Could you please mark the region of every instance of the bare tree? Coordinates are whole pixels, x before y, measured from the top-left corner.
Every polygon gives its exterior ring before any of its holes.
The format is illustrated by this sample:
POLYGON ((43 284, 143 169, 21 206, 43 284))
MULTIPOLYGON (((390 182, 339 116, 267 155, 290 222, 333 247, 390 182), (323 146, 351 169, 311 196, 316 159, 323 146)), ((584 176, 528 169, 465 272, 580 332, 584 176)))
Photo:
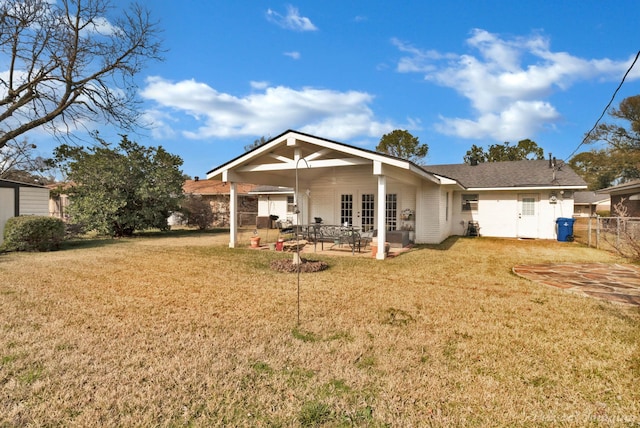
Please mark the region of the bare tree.
POLYGON ((35 150, 37 149, 36 145, 25 139, 21 141, 14 140, 7 143, 4 147, 0 148, 0 179, 6 179, 25 182, 34 182, 43 183, 52 180, 45 174, 52 171, 52 166, 51 159, 47 159, 36 155, 35 150))
POLYGON ((57 137, 63 138, 79 127, 88 129, 89 123, 98 121, 115 124, 125 130, 131 130, 140 123, 139 104, 134 77, 148 60, 160 60, 162 52, 157 23, 152 22, 148 11, 136 3, 113 19, 108 15, 116 10, 108 0, 3 0, 0 4, 0 148, 29 130, 43 126, 57 137))

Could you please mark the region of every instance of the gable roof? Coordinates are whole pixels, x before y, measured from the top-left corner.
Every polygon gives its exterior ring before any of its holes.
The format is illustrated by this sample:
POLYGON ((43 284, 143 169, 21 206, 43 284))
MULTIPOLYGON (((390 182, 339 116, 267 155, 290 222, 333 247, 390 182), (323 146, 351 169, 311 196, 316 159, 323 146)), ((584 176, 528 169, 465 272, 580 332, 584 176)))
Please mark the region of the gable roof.
MULTIPOLYGON (((229 183, 224 183, 219 181, 207 180, 186 180, 183 185, 183 192, 186 194, 211 195, 230 195, 230 187, 229 183)), ((248 194, 256 185, 245 183, 236 183, 236 189, 238 194, 248 194)))
POLYGON ((419 178, 439 184, 458 185, 466 189, 486 190, 543 189, 556 189, 560 187, 565 189, 582 190, 587 188, 586 182, 567 165, 563 164, 555 168, 550 168, 550 161, 542 160, 531 160, 481 163, 476 165, 458 164, 420 166, 408 160, 295 131, 290 130, 206 173, 208 179, 219 179, 223 181, 254 182, 265 185, 292 187, 293 183, 293 172, 297 173, 298 169, 304 169, 307 181, 325 174, 327 168, 331 168, 360 165, 368 165, 372 167, 372 174, 379 174, 383 169, 386 176, 393 171, 394 177, 410 182, 419 178))
POLYGON ((574 205, 596 205, 600 203, 607 202, 610 200, 608 196, 604 196, 593 191, 578 191, 574 193, 574 205))
POLYGON ((622 194, 633 191, 640 190, 640 180, 636 180, 603 189, 597 191, 598 193, 613 194, 622 194))
POLYGON ((430 165, 422 167, 427 171, 456 181, 467 189, 505 189, 528 188, 555 188, 559 187, 577 189, 587 189, 586 182, 567 165, 550 169, 548 160, 522 160, 520 161, 486 162, 475 165, 465 164, 430 165))
POLYGON ((368 166, 377 171, 385 168, 388 173, 393 170, 396 177, 413 180, 417 178, 439 183, 437 178, 413 162, 392 156, 292 130, 288 130, 265 143, 211 170, 207 174, 207 179, 219 179, 223 181, 250 182, 289 187, 293 185, 294 172, 305 169, 305 178, 309 180, 326 175, 328 168, 335 168, 359 166, 368 166))

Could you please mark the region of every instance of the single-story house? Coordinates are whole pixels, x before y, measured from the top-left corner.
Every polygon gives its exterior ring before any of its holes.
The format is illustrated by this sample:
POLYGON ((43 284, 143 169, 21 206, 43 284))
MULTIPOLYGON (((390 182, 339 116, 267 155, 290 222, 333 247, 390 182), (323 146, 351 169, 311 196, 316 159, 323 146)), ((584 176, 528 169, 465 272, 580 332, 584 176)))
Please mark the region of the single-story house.
MULTIPOLYGON (((183 187, 183 194, 199 195, 210 204, 215 217, 213 225, 217 227, 222 226, 229 225, 229 220, 230 212, 229 208, 230 192, 230 184, 208 180, 201 180, 197 177, 193 180, 185 180, 183 187)), ((240 225, 254 225, 255 223, 258 210, 257 205, 257 196, 249 194, 255 186, 253 184, 241 183, 237 183, 236 192, 237 199, 236 212, 236 219, 240 225)), ((169 224, 180 224, 180 219, 174 215, 169 220, 169 224)))
MULTIPOLYGON (((317 216, 325 224, 348 225, 363 231, 375 230, 379 241, 385 243, 388 231, 400 232, 416 243, 439 243, 450 236, 466 234, 470 222, 479 226, 481 234, 486 236, 554 239, 556 235, 556 218, 573 216, 573 192, 587 189, 586 183, 567 166, 551 160, 543 160, 453 165, 421 166, 407 160, 296 131, 290 130, 208 172, 207 177, 230 185, 230 212, 237 212, 238 183, 250 182, 259 185, 292 187, 298 225, 311 224, 317 216)), ((237 246, 237 225, 231 215, 229 247, 237 246)), ((380 244, 376 256, 379 260, 385 258, 384 247, 380 244)))
POLYGON ((607 195, 603 195, 593 191, 576 191, 574 194, 574 217, 590 217, 595 216, 599 213, 609 213, 611 208, 610 205, 610 199, 607 195))
POLYGON ((619 204, 626 210, 625 215, 629 217, 640 217, 640 179, 596 191, 599 193, 608 194, 610 198, 611 214, 613 216, 617 216, 621 214, 615 212, 615 207, 619 204))
POLYGON ((0 179, 0 245, 4 239, 4 226, 9 218, 22 215, 30 215, 49 216, 49 189, 41 185, 24 183, 8 180, 0 179))

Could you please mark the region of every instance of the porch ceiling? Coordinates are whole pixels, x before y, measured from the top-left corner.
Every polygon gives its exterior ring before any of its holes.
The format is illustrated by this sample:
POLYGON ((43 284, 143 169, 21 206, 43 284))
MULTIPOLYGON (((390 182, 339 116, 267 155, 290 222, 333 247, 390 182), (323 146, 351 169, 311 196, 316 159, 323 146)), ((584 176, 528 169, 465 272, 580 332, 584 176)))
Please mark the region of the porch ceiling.
POLYGON ((374 152, 311 136, 290 131, 208 173, 207 178, 228 181, 291 187, 295 185, 296 170, 297 170, 299 183, 309 183, 328 175, 339 175, 342 169, 358 167, 366 169, 372 176, 382 174, 393 180, 415 183, 420 175, 435 182, 439 182, 436 178, 406 161, 374 152))
POLYGON ((242 176, 244 181, 253 183, 291 186, 295 185, 295 175, 297 166, 299 180, 313 181, 329 174, 336 174, 336 169, 352 167, 359 165, 366 165, 373 171, 373 161, 329 149, 306 145, 300 145, 295 147, 285 146, 279 146, 261 155, 251 159, 234 169, 234 173, 242 176), (296 153, 299 153, 299 161, 296 161, 296 153))

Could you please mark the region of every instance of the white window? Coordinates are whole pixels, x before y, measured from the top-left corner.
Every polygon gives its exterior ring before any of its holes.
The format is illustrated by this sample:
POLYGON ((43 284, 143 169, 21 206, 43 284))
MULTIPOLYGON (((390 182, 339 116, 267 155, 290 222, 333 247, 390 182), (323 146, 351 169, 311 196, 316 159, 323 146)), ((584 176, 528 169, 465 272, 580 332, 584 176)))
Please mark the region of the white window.
POLYGON ((295 213, 295 209, 294 196, 287 196, 287 214, 291 215, 295 213))
POLYGON ((525 216, 535 216, 536 214, 536 202, 537 202, 535 197, 527 196, 523 197, 522 198, 522 215, 525 216))
POLYGON ((386 224, 386 228, 390 231, 397 230, 397 194, 386 194, 386 205, 385 212, 386 216, 385 220, 386 224))
POLYGON ((478 209, 478 205, 479 195, 477 194, 462 194, 462 211, 477 211, 478 209))
POLYGON ((349 194, 342 194, 341 197, 340 220, 341 225, 347 224, 348 225, 352 225, 353 217, 353 195, 349 194))
POLYGON ((362 201, 361 208, 362 215, 361 216, 361 225, 364 232, 374 229, 375 221, 375 203, 374 194, 363 194, 361 197, 362 201))

